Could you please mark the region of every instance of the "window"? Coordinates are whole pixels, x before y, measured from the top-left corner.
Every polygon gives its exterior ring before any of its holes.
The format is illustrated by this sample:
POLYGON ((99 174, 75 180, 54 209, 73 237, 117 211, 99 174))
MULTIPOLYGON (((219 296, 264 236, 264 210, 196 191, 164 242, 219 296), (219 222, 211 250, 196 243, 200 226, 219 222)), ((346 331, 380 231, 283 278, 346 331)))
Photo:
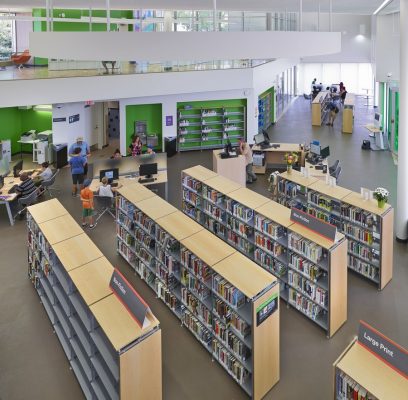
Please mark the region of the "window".
MULTIPOLYGON (((0 23, 0 60, 9 59, 15 48, 15 45, 13 44, 14 32, 14 28, 15 24, 14 20, 2 20, 1 18, 0 23)), ((0 16, 9 15, 9 14, 0 13, 0 16)))

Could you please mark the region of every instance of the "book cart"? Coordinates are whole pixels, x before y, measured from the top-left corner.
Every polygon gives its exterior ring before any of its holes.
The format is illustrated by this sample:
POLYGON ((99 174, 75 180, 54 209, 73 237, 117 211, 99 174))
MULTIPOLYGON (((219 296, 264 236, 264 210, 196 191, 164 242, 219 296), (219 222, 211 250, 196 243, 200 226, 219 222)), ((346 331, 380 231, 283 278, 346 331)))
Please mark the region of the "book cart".
POLYGON ((149 324, 143 330, 113 293, 109 285, 113 270, 112 266, 81 228, 57 200, 55 199, 29 207, 27 216, 28 238, 28 274, 39 296, 72 368, 87 399, 162 399, 161 331, 158 320, 150 312, 148 316, 149 324))
POLYGON ((281 284, 280 297, 325 330, 329 338, 343 325, 347 318, 347 275, 346 260, 347 242, 343 234, 337 234, 335 242, 331 241, 291 221, 290 212, 287 208, 210 171, 201 166, 197 166, 182 171, 182 208, 183 212, 257 263, 280 280, 281 284))
POLYGON ((360 194, 339 186, 334 187, 314 178, 305 178, 297 171, 293 171, 289 174, 286 172, 279 175, 277 189, 277 201, 285 206, 298 208, 336 226, 338 230, 346 236, 348 241, 348 251, 347 260, 348 268, 376 284, 380 291, 392 280, 393 268, 393 227, 394 209, 387 203, 384 208, 379 208, 376 201, 363 199, 360 194))
POLYGON ((118 189, 117 210, 117 237, 118 251, 139 275, 201 344, 252 399, 260 399, 279 381, 279 311, 278 307, 279 285, 276 279, 214 235, 154 194, 143 201, 144 187, 136 183, 125 188, 118 189))

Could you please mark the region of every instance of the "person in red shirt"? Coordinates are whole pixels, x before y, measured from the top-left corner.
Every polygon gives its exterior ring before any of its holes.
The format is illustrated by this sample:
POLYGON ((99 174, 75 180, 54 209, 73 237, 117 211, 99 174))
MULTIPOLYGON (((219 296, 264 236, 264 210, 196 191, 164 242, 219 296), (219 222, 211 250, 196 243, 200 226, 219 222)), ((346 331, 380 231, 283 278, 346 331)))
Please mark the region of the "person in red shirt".
POLYGON ((80 199, 81 197, 83 211, 82 212, 82 226, 87 226, 87 219, 89 223, 89 228, 92 229, 97 225, 93 221, 94 200, 94 195, 92 191, 91 191, 89 187, 91 184, 91 179, 86 179, 83 184, 84 188, 80 191, 80 199))

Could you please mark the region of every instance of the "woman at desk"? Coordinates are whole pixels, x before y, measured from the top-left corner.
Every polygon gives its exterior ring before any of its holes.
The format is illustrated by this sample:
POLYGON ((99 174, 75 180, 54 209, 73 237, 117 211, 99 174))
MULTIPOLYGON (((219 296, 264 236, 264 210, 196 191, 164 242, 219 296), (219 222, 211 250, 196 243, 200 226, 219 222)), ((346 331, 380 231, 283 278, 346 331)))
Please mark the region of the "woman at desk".
POLYGON ((135 135, 132 137, 132 141, 129 147, 131 155, 132 156, 134 156, 141 155, 142 151, 142 142, 139 136, 137 135, 135 135))

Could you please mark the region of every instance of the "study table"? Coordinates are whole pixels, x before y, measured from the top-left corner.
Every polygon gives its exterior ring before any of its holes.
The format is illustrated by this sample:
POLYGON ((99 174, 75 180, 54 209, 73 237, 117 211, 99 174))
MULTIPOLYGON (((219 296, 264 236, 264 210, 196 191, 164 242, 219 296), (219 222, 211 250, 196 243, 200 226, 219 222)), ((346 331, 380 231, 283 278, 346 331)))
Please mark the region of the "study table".
POLYGON ((371 134, 368 136, 376 138, 375 139, 375 144, 379 149, 383 150, 385 149, 384 142, 384 134, 382 130, 374 125, 371 125, 369 124, 365 126, 366 129, 370 131, 371 134))
POLYGON ((0 191, 1 192, 0 197, 0 204, 5 204, 10 223, 10 225, 14 226, 14 220, 11 211, 10 203, 14 200, 16 199, 17 195, 16 193, 10 194, 8 194, 8 192, 15 184, 19 184, 20 182, 19 178, 9 177, 5 177, 4 180, 4 185, 2 189, 0 191))

